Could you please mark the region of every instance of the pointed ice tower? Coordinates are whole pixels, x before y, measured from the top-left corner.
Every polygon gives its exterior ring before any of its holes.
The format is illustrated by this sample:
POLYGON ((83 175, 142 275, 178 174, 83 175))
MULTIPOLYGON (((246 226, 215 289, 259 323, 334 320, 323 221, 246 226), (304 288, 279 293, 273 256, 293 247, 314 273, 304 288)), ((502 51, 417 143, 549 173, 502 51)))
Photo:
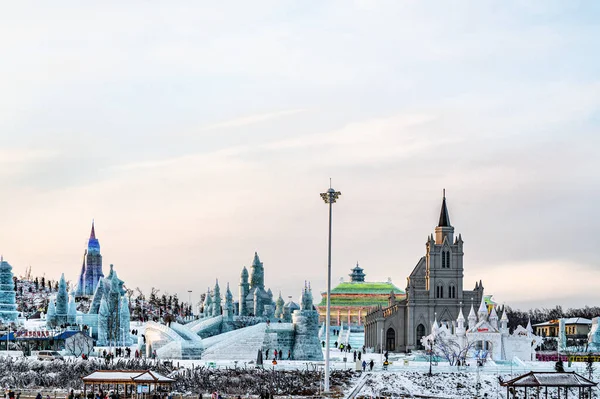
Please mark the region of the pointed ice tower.
POLYGON ((249 279, 248 281, 249 276, 246 267, 243 267, 241 274, 241 278, 239 288, 239 307, 238 311, 240 316, 247 316, 250 312, 248 309, 246 301, 250 289, 249 286, 249 279))
POLYGON ((432 324, 431 332, 434 337, 437 336, 437 335, 439 331, 439 324, 437 320, 437 314, 435 314, 433 323, 432 324))
POLYGON ((456 329, 456 335, 459 337, 464 337, 466 333, 465 323, 465 319, 462 310, 462 302, 460 306, 461 306, 457 320, 456 329))
POLYGON ((75 297, 75 290, 73 289, 72 288, 69 298, 67 317, 67 320, 68 324, 75 325, 76 323, 77 310, 76 306, 75 297))
POLYGON ((56 317, 56 308, 54 300, 50 300, 48 306, 46 317, 46 323, 49 324, 53 324, 56 317))
POLYGON ((494 305, 490 313, 489 319, 491 326, 495 328, 496 329, 498 329, 498 316, 496 310, 494 305))
POLYGON ((478 310, 478 320, 479 322, 483 321, 487 321, 488 316, 488 312, 487 307, 485 302, 485 298, 483 295, 482 298, 479 309, 478 310))
POLYGON ((533 329, 531 324, 531 320, 529 317, 528 322, 526 329, 529 337, 533 336, 533 329))
POLYGON ((219 284, 217 278, 216 283, 214 289, 213 295, 212 316, 217 316, 221 315, 221 297, 219 284))
POLYGON ((474 329, 477 323, 477 317, 474 310, 473 304, 471 304, 471 307, 470 312, 468 316, 468 322, 469 330, 470 330, 474 329))
POLYGON ((224 315, 229 321, 233 320, 234 312, 233 298, 228 282, 225 297, 225 308, 224 315))
MULTIPOLYGON (((65 316, 65 320, 68 310, 68 296, 66 283, 65 278, 63 273, 59 281, 59 286, 57 295, 56 300, 56 312, 57 316, 65 316)), ((62 320, 60 324, 64 323, 62 320)))
POLYGON ((103 346, 108 345, 109 334, 108 333, 109 325, 108 327, 109 320, 111 317, 108 302, 105 295, 101 297, 98 315, 98 339, 97 341, 99 346, 103 346))
POLYGON ((212 314, 212 295, 209 287, 205 296, 205 300, 203 306, 203 313, 204 317, 210 317, 212 314))
POLYGON ((505 306, 503 308, 503 314, 500 321, 500 326, 501 324, 500 330, 502 334, 502 335, 507 336, 509 333, 508 323, 509 321, 507 315, 507 310, 505 306))
POLYGON ((131 345, 130 324, 130 315, 129 304, 128 300, 126 296, 121 296, 120 316, 120 326, 119 324, 120 330, 120 335, 119 339, 122 343, 122 345, 127 346, 131 345))

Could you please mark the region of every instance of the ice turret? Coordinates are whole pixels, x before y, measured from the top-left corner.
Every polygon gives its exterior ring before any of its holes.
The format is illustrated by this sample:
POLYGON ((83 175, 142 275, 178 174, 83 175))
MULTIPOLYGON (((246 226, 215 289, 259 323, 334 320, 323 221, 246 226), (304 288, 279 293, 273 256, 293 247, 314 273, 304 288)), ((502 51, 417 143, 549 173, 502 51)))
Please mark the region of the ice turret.
POLYGON ((462 309, 462 304, 461 302, 460 307, 459 314, 457 319, 456 330, 456 335, 459 336, 464 336, 466 332, 465 324, 465 320, 462 309))
POLYGON ((432 324, 431 332, 434 337, 436 336, 439 330, 439 325, 437 319, 437 314, 435 314, 433 323, 432 324))
POLYGON ((56 314, 56 307, 54 301, 55 300, 50 300, 48 306, 46 317, 47 321, 54 317, 56 314))
POLYGON ((483 321, 487 321, 488 314, 487 307, 485 301, 485 299, 482 295, 482 299, 478 310, 478 319, 480 322, 483 321))
POLYGON ((255 252, 253 261, 251 266, 250 281, 250 289, 259 288, 264 289, 264 268, 263 264, 260 260, 257 252, 255 252))
POLYGON ((492 307, 492 309, 489 316, 490 325, 496 329, 498 329, 498 316, 495 307, 492 307))
POLYGON ((75 292, 73 289, 69 297, 68 309, 67 318, 67 322, 73 326, 76 322, 77 311, 75 299, 75 292))
POLYGON ((60 277, 58 291, 56 299, 56 315, 67 315, 68 309, 68 297, 67 288, 65 280, 64 273, 60 277))
POLYGON ((224 315, 228 320, 232 320, 233 318, 234 313, 233 296, 230 290, 229 284, 228 282, 225 297, 225 308, 224 315))
POLYGON ((500 330, 503 335, 508 335, 509 331, 508 327, 508 323, 509 321, 507 315, 507 310, 505 305, 503 308, 503 312, 502 316, 500 320, 500 326, 501 324, 500 330))
POLYGON ((239 307, 238 311, 240 316, 245 316, 249 314, 251 310, 249 310, 246 302, 249 292, 250 288, 248 280, 248 272, 246 268, 247 267, 243 267, 241 274, 241 279, 239 287, 239 307))
POLYGON ((213 297, 213 301, 212 316, 217 316, 221 315, 221 297, 219 284, 217 279, 216 282, 214 289, 213 297))
POLYGON ((533 329, 531 324, 531 320, 529 317, 528 321, 528 325, 527 323, 526 330, 527 332, 530 337, 533 335, 533 329))
POLYGON ((212 295, 209 287, 205 296, 205 300, 203 306, 203 313, 205 317, 210 317, 212 314, 212 295))
POLYGON ((475 314, 474 308, 472 304, 471 303, 471 307, 470 312, 468 316, 468 322, 469 330, 473 329, 477 323, 477 317, 475 314))
POLYGON ((120 314, 120 328, 121 336, 118 338, 122 345, 131 345, 130 324, 130 316, 129 303, 127 298, 124 295, 121 299, 120 314))

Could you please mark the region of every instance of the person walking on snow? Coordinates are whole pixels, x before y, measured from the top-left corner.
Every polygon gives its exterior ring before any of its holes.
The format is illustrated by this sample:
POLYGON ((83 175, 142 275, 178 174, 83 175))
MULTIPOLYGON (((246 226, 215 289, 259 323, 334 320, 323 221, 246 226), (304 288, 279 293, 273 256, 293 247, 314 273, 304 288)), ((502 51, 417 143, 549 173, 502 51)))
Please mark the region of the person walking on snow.
POLYGON ((372 358, 371 361, 369 363, 370 370, 371 372, 374 366, 374 362, 372 358))
POLYGON ((366 360, 363 360, 362 365, 363 373, 365 370, 367 365, 366 360))

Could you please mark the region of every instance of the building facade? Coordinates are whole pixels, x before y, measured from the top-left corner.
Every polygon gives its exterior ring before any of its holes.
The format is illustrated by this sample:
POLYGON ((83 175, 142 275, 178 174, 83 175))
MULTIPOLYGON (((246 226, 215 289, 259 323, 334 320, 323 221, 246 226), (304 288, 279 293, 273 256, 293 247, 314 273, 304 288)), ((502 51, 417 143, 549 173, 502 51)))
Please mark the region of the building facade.
POLYGON ((474 290, 465 290, 463 284, 464 271, 463 264, 463 247, 464 243, 460 234, 455 238, 454 228, 451 224, 445 196, 444 195, 438 224, 435 229, 435 235, 431 234, 427 239, 425 256, 420 259, 407 279, 406 296, 401 300, 390 294, 388 304, 370 309, 365 322, 365 346, 375 348, 383 348, 389 351, 399 352, 422 348, 421 338, 430 334, 434 318, 444 323, 451 323, 457 319, 461 309, 467 313, 471 305, 481 303, 484 288, 481 282, 475 283, 474 290))
MULTIPOLYGON (((342 282, 331 290, 331 300, 330 304, 331 312, 331 316, 330 321, 332 326, 360 326, 364 324, 364 319, 370 308, 380 305, 385 305, 389 302, 390 293, 393 293, 397 299, 401 299, 405 296, 403 291, 390 282, 366 282, 364 270, 358 264, 351 270, 350 281, 342 282)), ((321 292, 322 297, 321 301, 317 306, 320 323, 324 323, 326 318, 327 292, 321 292)))

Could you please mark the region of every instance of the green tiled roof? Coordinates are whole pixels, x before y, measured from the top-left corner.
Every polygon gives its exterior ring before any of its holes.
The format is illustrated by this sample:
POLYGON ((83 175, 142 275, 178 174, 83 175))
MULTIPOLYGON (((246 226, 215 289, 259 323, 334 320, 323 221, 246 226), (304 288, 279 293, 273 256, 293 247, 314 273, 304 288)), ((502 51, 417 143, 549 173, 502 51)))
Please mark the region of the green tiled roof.
MULTIPOLYGON (((388 305, 388 299, 379 297, 370 297, 344 298, 340 298, 332 297, 331 306, 365 306, 388 305)), ((326 298, 323 298, 321 302, 318 306, 326 306, 326 298)))
POLYGON ((333 294, 382 294, 389 295, 392 290, 396 294, 404 294, 405 292, 389 282, 343 282, 331 290, 333 300, 333 294))

